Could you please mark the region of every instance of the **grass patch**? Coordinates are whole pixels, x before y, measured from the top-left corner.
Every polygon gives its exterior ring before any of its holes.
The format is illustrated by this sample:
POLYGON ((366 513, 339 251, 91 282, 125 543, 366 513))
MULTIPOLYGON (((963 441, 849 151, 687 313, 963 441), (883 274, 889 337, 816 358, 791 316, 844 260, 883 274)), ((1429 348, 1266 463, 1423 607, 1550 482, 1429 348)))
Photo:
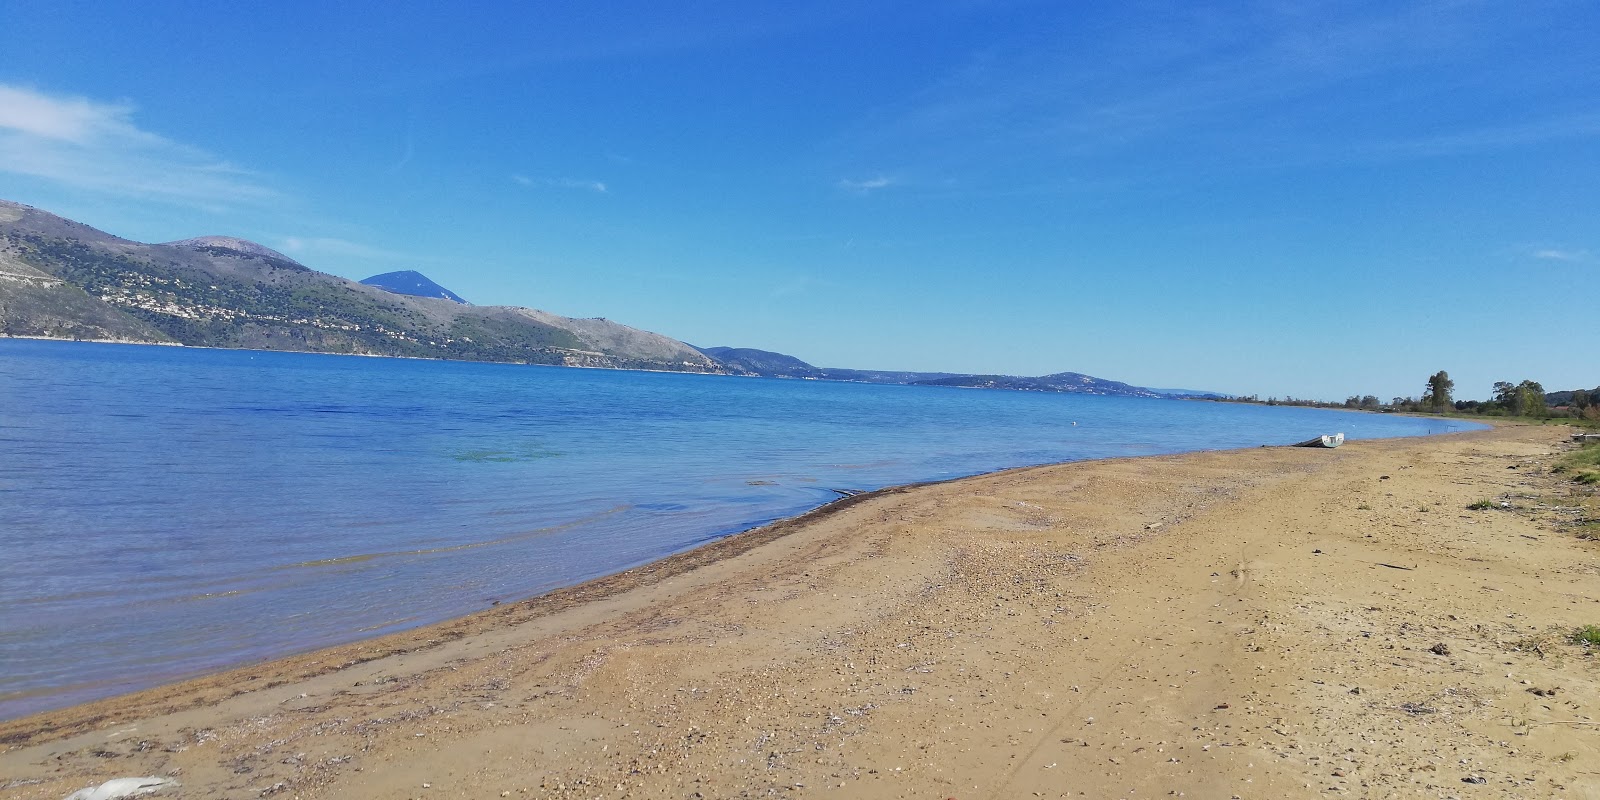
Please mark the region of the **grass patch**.
POLYGON ((1600 645, 1600 625, 1588 625, 1575 630, 1571 635, 1570 640, 1572 643, 1590 646, 1600 645))
POLYGON ((1593 485, 1600 482, 1600 443, 1586 443, 1577 449, 1563 456, 1553 468, 1554 472, 1568 475, 1576 482, 1593 485))
POLYGON ((1491 510, 1497 508, 1497 503, 1489 499, 1480 499, 1466 506, 1470 510, 1491 510))

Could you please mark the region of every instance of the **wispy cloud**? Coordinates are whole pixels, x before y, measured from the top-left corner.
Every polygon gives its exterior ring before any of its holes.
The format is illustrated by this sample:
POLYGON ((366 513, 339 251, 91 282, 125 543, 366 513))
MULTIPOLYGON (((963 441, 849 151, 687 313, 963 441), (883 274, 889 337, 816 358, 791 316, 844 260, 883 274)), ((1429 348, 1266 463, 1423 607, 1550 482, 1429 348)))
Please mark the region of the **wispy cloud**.
POLYGON ((425 260, 409 254, 363 244, 339 238, 325 237, 285 237, 278 242, 278 249, 285 253, 297 257, 322 257, 340 259, 353 259, 371 261, 416 261, 425 260))
POLYGON ((1481 151, 1528 146, 1564 140, 1600 137, 1600 114, 1580 113, 1571 115, 1458 131, 1431 137, 1385 143, 1374 148, 1377 152, 1422 156, 1456 155, 1481 151))
POLYGON ((278 198, 278 193, 265 185, 261 177, 204 151, 142 129, 134 121, 135 108, 128 102, 107 103, 77 96, 59 95, 19 86, 0 83, 0 172, 25 175, 92 191, 212 209, 244 203, 261 203, 278 198))
POLYGON ((519 174, 512 174, 511 180, 520 185, 528 187, 542 187, 583 190, 603 194, 610 192, 604 182, 593 180, 582 180, 566 178, 532 178, 519 174))
POLYGON ((865 193, 889 187, 895 183, 893 179, 880 175, 875 177, 861 180, 841 179, 838 183, 838 187, 851 191, 865 193))
POLYGON ((1539 260, 1575 263, 1581 263, 1591 261, 1593 256, 1589 250, 1542 247, 1533 249, 1528 255, 1539 260))
POLYGON ((838 163, 867 163, 888 157, 933 174, 962 176, 964 191, 1050 185, 1065 176, 1089 180, 1114 175, 1143 184, 1168 181, 1177 169, 1187 174, 1284 165, 1403 160, 1502 150, 1600 136, 1600 119, 1581 104, 1535 101, 1536 97, 1561 97, 1555 83, 1580 65, 1561 46, 1514 63, 1504 56, 1551 39, 1539 17, 1489 4, 1441 1, 1350 8, 1340 3, 1240 3, 1218 11, 1199 4, 1156 15, 1131 10, 1103 36, 1075 34, 1078 11, 1061 10, 1058 42, 1017 39, 974 51, 924 88, 873 110, 830 141, 838 163), (1483 97, 1483 101, 1434 110, 1438 97, 1483 97))

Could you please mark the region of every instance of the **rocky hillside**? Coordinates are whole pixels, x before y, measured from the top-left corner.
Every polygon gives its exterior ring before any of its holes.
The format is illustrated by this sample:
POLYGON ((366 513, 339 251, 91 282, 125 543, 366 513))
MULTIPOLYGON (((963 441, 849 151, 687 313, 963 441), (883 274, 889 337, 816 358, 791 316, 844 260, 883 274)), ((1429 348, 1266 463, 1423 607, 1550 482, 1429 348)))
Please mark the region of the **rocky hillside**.
POLYGON ((145 244, 126 240, 25 205, 0 200, 0 335, 148 342, 174 342, 189 345, 680 371, 721 372, 717 362, 677 340, 603 320, 575 320, 531 309, 465 305, 447 299, 404 296, 316 271, 260 244, 229 237, 204 237, 163 244, 145 244))
POLYGON ((715 359, 733 374, 769 377, 802 378, 822 378, 824 371, 809 364, 796 357, 780 353, 751 348, 719 347, 696 347, 699 351, 715 359))

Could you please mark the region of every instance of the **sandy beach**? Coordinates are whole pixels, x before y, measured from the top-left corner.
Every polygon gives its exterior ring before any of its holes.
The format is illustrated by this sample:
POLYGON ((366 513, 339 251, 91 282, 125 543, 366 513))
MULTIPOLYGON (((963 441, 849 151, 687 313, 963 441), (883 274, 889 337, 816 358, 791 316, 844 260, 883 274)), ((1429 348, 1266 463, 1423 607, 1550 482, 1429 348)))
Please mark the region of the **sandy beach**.
POLYGON ((736 797, 985 798, 1600 797, 1600 661, 1569 632, 1600 621, 1600 543, 1576 537, 1576 522, 1600 516, 1595 497, 1548 471, 1567 429, 1515 426, 1428 438, 1354 442, 1336 450, 1266 448, 1037 467, 865 495, 624 574, 443 624, 0 724, 0 796, 53 799, 118 776, 173 776, 183 785, 163 795, 190 798, 732 798, 736 797))

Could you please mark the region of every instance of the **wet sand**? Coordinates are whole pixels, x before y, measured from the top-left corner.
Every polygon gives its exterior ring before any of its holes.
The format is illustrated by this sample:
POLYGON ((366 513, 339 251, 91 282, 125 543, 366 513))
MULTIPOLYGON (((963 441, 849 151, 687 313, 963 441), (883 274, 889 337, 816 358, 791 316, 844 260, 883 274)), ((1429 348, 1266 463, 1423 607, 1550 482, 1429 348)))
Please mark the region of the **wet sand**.
POLYGON ((1573 523, 1600 515, 1594 496, 1548 472, 1565 429, 1511 427, 1438 437, 1351 443, 1337 450, 1270 448, 1046 466, 870 494, 627 573, 452 622, 0 724, 0 795, 52 799, 120 775, 172 775, 184 784, 168 796, 203 798, 691 798, 828 796, 878 798, 1147 797, 1600 797, 1600 659, 1565 637, 1575 626, 1600 623, 1600 543, 1577 538, 1573 523), (1468 510, 1482 499, 1511 502, 1512 509, 1468 510))

